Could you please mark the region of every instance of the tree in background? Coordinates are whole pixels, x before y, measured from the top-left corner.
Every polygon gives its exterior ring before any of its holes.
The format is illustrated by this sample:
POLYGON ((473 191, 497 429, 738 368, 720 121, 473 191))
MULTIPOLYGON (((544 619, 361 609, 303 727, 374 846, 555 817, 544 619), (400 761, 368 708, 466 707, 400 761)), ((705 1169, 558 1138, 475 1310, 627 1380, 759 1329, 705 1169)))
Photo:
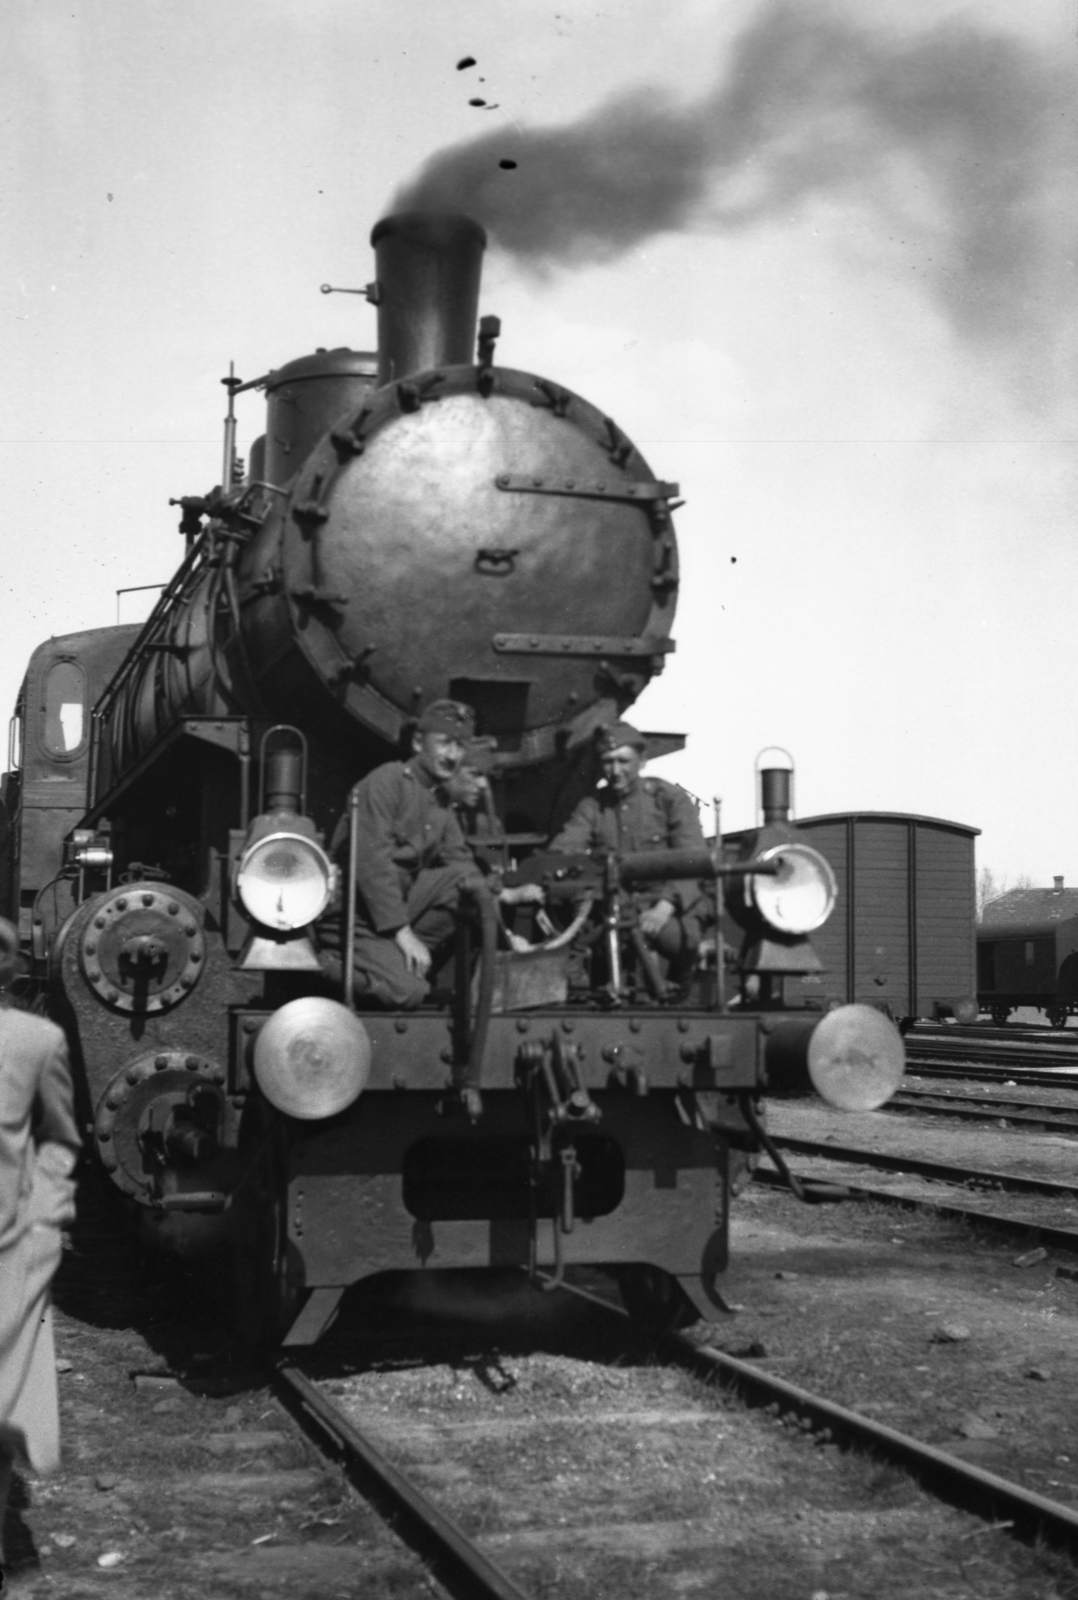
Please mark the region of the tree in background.
POLYGON ((984 911, 987 904, 1012 890, 1022 890, 1036 887, 1028 874, 1021 874, 1011 880, 1007 874, 996 874, 990 866, 983 866, 978 869, 976 876, 976 918, 978 922, 983 921, 984 911))

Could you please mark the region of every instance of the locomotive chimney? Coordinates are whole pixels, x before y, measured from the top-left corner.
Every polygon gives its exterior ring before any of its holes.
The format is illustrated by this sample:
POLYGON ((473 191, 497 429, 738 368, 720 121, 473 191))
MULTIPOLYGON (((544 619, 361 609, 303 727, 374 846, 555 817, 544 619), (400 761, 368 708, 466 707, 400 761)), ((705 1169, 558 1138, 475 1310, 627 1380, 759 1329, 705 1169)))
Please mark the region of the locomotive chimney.
POLYGON ((371 295, 378 309, 379 386, 432 367, 465 364, 473 362, 482 255, 487 237, 480 225, 464 215, 412 212, 384 218, 375 226, 370 239, 376 255, 376 281, 371 295))
POLYGON ((276 748, 268 753, 265 764, 265 809, 270 812, 285 811, 296 812, 300 810, 303 787, 303 754, 301 748, 276 748))
POLYGON ((789 820, 791 804, 791 785, 792 773, 789 768, 763 768, 760 773, 762 810, 764 823, 785 822, 789 820))

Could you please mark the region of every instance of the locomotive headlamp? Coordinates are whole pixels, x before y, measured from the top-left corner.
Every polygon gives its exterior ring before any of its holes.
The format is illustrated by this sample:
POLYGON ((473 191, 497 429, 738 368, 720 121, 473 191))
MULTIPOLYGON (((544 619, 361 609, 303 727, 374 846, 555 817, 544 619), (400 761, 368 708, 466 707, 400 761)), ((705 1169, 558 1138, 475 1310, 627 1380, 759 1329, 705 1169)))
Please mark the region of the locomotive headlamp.
POLYGON ((371 1042, 365 1026, 353 1012, 337 1001, 318 996, 305 996, 282 1005, 264 1024, 256 1037, 253 1053, 254 1074, 264 1095, 277 1109, 294 1118, 310 1120, 332 1116, 352 1105, 365 1087, 370 1070, 371 1042))
POLYGON ((749 874, 745 880, 744 898, 777 933, 801 938, 820 927, 831 915, 837 896, 837 887, 833 872, 824 857, 812 847, 799 842, 777 844, 765 850, 754 860, 773 865, 777 870, 770 874, 749 874))
POLYGON ((325 852, 317 842, 298 831, 278 828, 249 843, 240 861, 236 877, 236 889, 244 908, 255 921, 274 931, 293 931, 307 926, 320 916, 329 902, 334 886, 335 870, 325 852))

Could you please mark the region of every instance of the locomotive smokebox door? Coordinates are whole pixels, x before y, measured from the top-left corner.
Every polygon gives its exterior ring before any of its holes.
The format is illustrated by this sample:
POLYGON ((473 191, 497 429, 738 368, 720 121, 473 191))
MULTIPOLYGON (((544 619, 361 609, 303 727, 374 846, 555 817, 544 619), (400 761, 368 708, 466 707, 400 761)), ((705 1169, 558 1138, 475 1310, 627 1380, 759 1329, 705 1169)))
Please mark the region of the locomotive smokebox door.
POLYGON ((677 555, 667 505, 676 486, 658 482, 627 440, 612 461, 609 423, 593 407, 562 390, 557 410, 545 401, 542 379, 494 368, 491 393, 479 394, 471 366, 440 368, 409 380, 411 397, 402 409, 400 385, 378 391, 308 457, 285 508, 278 511, 245 560, 240 584, 252 597, 247 648, 253 672, 297 722, 301 711, 289 641, 314 679, 332 688, 332 703, 372 730, 401 725, 420 702, 466 690, 504 748, 525 761, 554 756, 556 741, 605 701, 614 709, 635 698, 670 653, 677 555), (272 542, 286 606, 255 591, 272 542), (361 439, 361 452, 336 442, 361 439), (423 622, 402 628, 403 617, 423 622))

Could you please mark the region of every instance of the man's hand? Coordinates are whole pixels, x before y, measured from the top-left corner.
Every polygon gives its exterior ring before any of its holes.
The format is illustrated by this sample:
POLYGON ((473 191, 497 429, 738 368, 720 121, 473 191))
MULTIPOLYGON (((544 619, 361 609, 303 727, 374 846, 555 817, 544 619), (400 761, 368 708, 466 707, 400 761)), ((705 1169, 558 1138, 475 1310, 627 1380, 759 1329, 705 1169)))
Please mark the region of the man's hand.
POLYGON ((394 937, 397 944, 404 956, 407 969, 410 974, 425 979, 430 968, 432 959, 430 951, 409 926, 405 925, 397 931, 394 937))
POLYGON ((642 912, 639 921, 640 929, 645 936, 651 938, 656 937, 674 913, 674 905, 668 900, 662 899, 642 912))
POLYGON ((543 904, 545 897, 545 893, 542 885, 535 883, 524 883, 512 887, 502 888, 499 893, 498 898, 501 903, 509 905, 525 903, 543 904))

